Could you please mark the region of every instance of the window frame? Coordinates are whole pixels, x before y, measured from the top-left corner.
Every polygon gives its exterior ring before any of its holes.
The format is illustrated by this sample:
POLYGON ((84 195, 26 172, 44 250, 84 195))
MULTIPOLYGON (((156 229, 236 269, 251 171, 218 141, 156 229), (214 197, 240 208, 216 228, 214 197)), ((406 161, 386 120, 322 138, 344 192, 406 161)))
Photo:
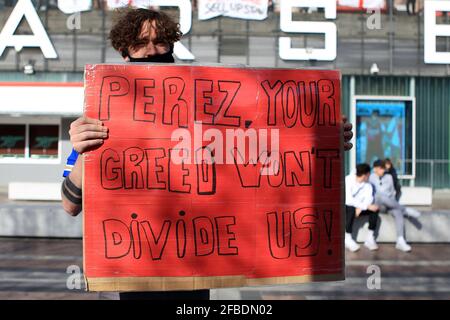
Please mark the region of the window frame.
POLYGON ((25 125, 25 158, 3 157, 5 158, 0 157, 0 164, 60 164, 62 160, 62 154, 61 150, 62 146, 62 119, 53 117, 44 117, 37 116, 33 117, 10 117, 7 119, 0 119, 0 125, 25 125), (30 125, 58 125, 58 153, 57 157, 52 159, 46 158, 39 159, 30 157, 30 146, 29 144, 30 125))

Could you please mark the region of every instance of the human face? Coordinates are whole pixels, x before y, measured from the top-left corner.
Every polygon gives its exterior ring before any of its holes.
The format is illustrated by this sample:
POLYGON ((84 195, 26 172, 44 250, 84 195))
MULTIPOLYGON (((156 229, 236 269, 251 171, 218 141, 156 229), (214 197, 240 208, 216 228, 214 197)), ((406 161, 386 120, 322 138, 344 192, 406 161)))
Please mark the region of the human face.
POLYGON ((368 173, 364 175, 364 182, 368 182, 370 177, 370 172, 368 172, 368 173))
MULTIPOLYGON (((157 37, 156 30, 156 21, 146 21, 142 24, 141 31, 139 37, 140 39, 147 40, 145 44, 141 46, 135 48, 129 47, 128 50, 129 56, 136 58, 143 58, 160 54, 164 54, 170 51, 170 44, 166 43, 154 43, 157 37)), ((124 57, 125 61, 129 61, 129 57, 124 57)))
POLYGON ((383 176, 385 172, 385 168, 379 167, 375 167, 374 170, 375 174, 381 177, 382 176, 383 176))

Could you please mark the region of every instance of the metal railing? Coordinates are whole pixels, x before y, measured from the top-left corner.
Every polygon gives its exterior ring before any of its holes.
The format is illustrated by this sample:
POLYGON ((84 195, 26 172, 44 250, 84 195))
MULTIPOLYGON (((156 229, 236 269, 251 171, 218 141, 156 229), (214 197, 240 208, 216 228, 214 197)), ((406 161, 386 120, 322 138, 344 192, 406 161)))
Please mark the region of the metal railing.
MULTIPOLYGON (((450 160, 446 159, 415 159, 415 179, 400 179, 402 184, 406 186, 418 186, 429 187, 433 189, 445 189, 450 188, 450 160)), ((412 160, 404 160, 405 163, 412 163, 412 160)))

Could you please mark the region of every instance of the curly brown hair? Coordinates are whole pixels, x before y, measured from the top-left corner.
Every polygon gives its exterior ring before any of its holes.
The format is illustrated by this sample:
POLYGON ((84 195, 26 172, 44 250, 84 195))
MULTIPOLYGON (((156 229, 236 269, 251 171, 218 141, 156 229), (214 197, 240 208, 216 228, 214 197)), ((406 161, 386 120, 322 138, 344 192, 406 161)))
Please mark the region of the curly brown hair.
POLYGON ((155 44, 168 44, 172 46, 175 42, 179 41, 182 35, 179 24, 172 20, 172 18, 163 12, 150 9, 141 9, 126 8, 124 9, 115 10, 118 17, 117 21, 113 26, 110 32, 109 37, 113 48, 118 51, 123 55, 127 52, 129 47, 134 49, 148 44, 149 39, 141 39, 140 36, 143 23, 147 21, 155 21, 156 25, 156 39, 152 42, 155 44))

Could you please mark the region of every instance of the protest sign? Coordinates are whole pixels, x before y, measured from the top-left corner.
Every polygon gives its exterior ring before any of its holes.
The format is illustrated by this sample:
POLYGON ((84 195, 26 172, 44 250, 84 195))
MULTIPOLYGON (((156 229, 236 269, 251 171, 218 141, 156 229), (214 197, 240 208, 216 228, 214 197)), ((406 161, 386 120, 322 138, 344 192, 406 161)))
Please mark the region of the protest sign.
POLYGON ((71 14, 84 11, 88 11, 92 9, 92 0, 67 0, 63 1, 58 1, 58 7, 63 13, 67 14, 71 14))
POLYGON ((381 10, 386 10, 386 1, 384 0, 338 0, 337 3, 337 10, 340 11, 356 11, 354 10, 362 11, 366 9, 370 9, 374 10, 378 9, 381 10))
POLYGON ((199 20, 205 20, 220 16, 244 19, 249 20, 263 20, 267 18, 268 14, 268 0, 198 0, 198 16, 199 20))
POLYGON ((102 146, 83 154, 84 268, 88 289, 94 291, 131 291, 180 290, 305 282, 344 279, 343 220, 343 149, 340 102, 340 75, 339 71, 282 69, 269 69, 153 64, 118 64, 114 65, 87 65, 85 72, 85 115, 102 121, 110 132, 102 146))

